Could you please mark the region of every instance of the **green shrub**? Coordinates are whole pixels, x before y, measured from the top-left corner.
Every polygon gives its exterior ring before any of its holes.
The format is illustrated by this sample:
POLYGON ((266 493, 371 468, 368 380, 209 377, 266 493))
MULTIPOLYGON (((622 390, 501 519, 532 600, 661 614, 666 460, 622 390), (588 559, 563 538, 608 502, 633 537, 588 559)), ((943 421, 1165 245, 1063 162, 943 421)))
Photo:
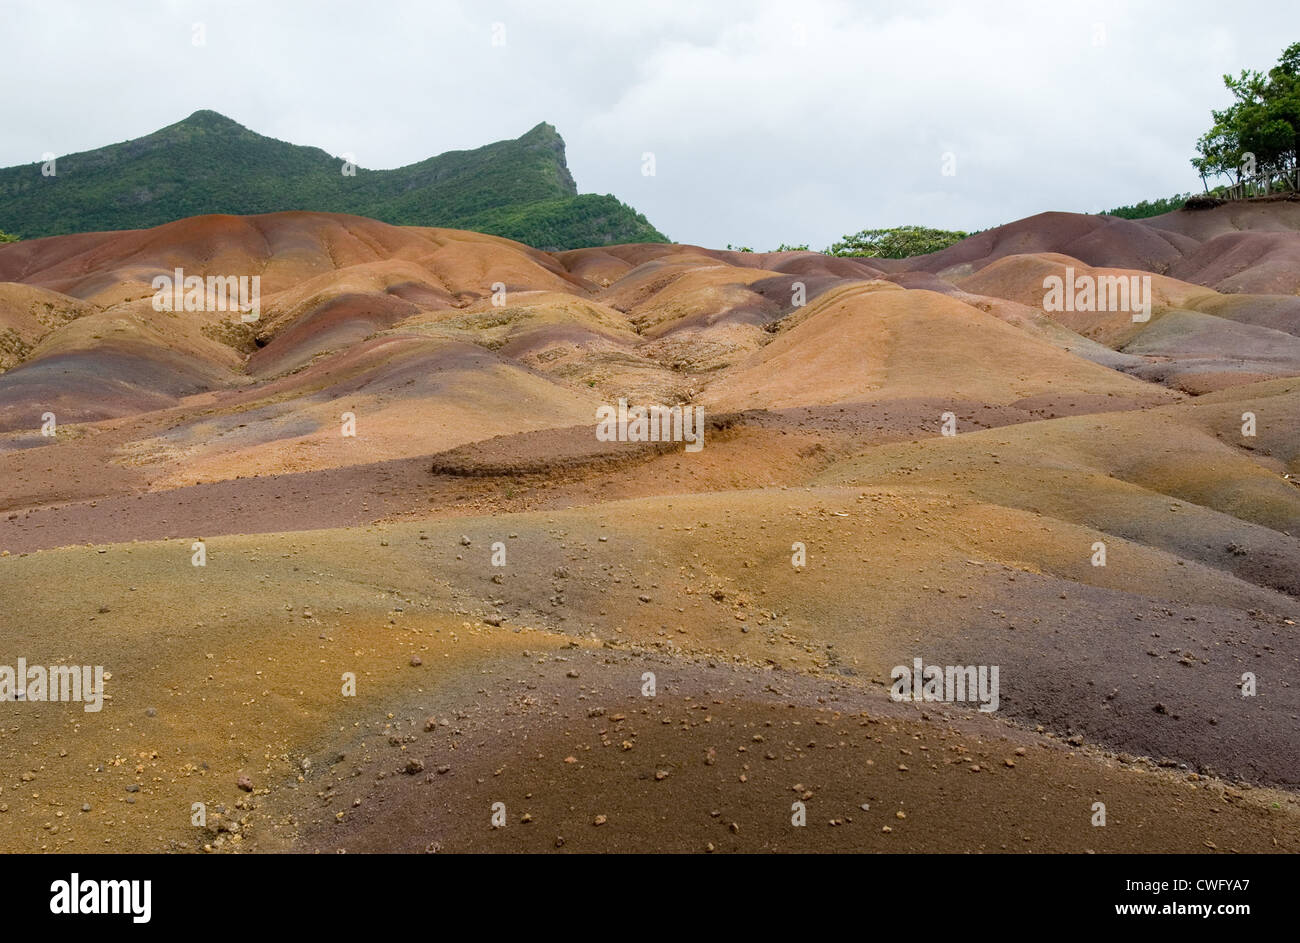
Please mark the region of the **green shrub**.
POLYGON ((885 229, 870 229, 846 236, 827 250, 830 255, 844 257, 904 258, 937 252, 967 237, 968 233, 960 231, 949 231, 909 225, 885 229))

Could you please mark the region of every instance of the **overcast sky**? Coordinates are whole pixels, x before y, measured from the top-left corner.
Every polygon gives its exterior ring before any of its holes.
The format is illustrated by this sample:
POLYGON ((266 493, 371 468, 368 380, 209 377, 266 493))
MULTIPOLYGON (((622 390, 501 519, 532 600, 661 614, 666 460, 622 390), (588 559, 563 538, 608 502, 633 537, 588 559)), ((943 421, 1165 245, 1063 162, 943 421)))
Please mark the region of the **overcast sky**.
POLYGON ((388 168, 522 134, 543 119, 556 125, 567 142, 569 164, 582 192, 614 193, 676 241, 770 249, 785 241, 823 248, 849 231, 910 223, 965 230, 985 228, 1045 210, 1093 211, 1201 187, 1188 161, 1213 109, 1227 103, 1222 73, 1273 66, 1285 45, 1300 39, 1300 2, 1272 2, 916 2, 597 0, 365 2, 246 0, 0 0, 4 93, 0 97, 0 166, 95 148, 146 134, 202 108, 214 109, 262 134, 355 157, 362 167, 388 168), (654 153, 655 175, 643 174, 645 153, 654 153))

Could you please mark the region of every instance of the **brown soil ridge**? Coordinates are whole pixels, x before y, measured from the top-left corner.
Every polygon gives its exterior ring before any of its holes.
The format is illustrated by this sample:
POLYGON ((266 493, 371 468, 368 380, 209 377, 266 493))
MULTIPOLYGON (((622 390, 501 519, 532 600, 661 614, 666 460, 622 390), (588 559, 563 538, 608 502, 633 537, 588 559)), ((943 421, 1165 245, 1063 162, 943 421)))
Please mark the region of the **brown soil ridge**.
MULTIPOLYGON (((641 463, 657 456, 683 450, 684 443, 671 441, 643 442, 599 441, 594 435, 595 424, 503 435, 457 447, 434 456, 430 468, 431 474, 455 477, 507 477, 525 475, 542 475, 580 470, 605 471, 641 463)), ((704 441, 726 435, 743 420, 742 413, 704 416, 704 441)))

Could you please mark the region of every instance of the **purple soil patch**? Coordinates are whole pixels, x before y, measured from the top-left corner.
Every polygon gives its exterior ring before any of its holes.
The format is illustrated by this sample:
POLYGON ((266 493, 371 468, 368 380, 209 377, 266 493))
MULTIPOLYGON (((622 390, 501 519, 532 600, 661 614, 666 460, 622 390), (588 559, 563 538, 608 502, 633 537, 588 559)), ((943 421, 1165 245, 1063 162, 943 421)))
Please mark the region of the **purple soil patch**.
POLYGON ((1001 713, 1030 724, 1040 724, 1064 736, 1076 735, 1118 750, 1160 758, 1230 778, 1295 787, 1300 784, 1300 686, 1291 683, 1300 662, 1300 633, 1282 619, 1297 608, 1288 598, 1278 596, 1278 614, 1248 613, 1220 607, 1180 605, 1003 568, 991 575, 1015 578, 990 600, 993 608, 973 614, 955 607, 944 618, 952 628, 945 640, 926 644, 923 651, 900 647, 896 655, 901 665, 921 656, 926 664, 1000 666, 1001 713), (1246 671, 1258 678, 1258 695, 1243 698, 1240 685, 1246 671))
POLYGON ((231 451, 314 434, 321 428, 320 422, 299 412, 301 404, 319 399, 315 397, 307 397, 292 404, 272 404, 244 411, 200 416, 168 428, 156 436, 158 441, 184 448, 200 442, 208 444, 219 440, 224 448, 231 451))
MULTIPOLYGON (((400 393, 404 399, 437 392, 446 380, 441 374, 485 369, 508 362, 479 345, 431 338, 415 334, 392 334, 370 339, 315 362, 298 372, 272 380, 250 391, 242 391, 221 403, 223 408, 235 408, 240 404, 270 397, 295 396, 325 400, 356 393, 400 393)), ((510 364, 515 368, 541 377, 546 375, 522 365, 510 364)))
POLYGON ((136 495, 120 495, 60 506, 11 511, 0 516, 0 549, 18 553, 63 546, 199 537, 220 534, 289 531, 363 525, 425 502, 434 491, 428 471, 429 458, 421 457, 374 464, 292 474, 235 479, 136 495))
POLYGON ((294 850, 321 852, 578 852, 1023 852, 1201 851, 1292 851, 1296 838, 1264 809, 1233 806, 1242 794, 1213 783, 1200 795, 1169 775, 1134 776, 1139 768, 1069 756, 1079 748, 943 705, 904 705, 832 679, 747 670, 623 650, 571 651, 482 659, 471 673, 443 675, 423 693, 408 689, 370 707, 344 737, 315 745, 304 783, 292 776, 273 789, 274 817, 299 822, 294 850), (1105 830, 1091 826, 1082 798, 1105 795, 1113 818, 1105 830), (644 671, 659 678, 659 694, 644 698, 637 686, 644 671), (807 827, 791 827, 792 800, 806 803, 807 827))
POLYGON ((172 351, 152 349, 147 355, 102 347, 93 350, 54 354, 30 361, 0 375, 0 432, 40 428, 44 411, 54 412, 59 423, 100 421, 174 406, 181 397, 221 387, 227 378, 219 372, 172 351))
MULTIPOLYGON (((769 311, 780 311, 776 318, 769 317, 763 326, 769 326, 778 320, 799 310, 793 303, 798 284, 803 284, 805 305, 814 301, 826 292, 846 284, 844 277, 825 274, 793 275, 759 280, 750 284, 749 289, 770 304, 763 307, 769 311)), ((859 275, 853 280, 860 280, 870 277, 859 275)))
POLYGON ((1167 274, 1182 280, 1211 286, 1222 293, 1293 294, 1300 290, 1300 232, 1228 232, 1209 240, 1170 269, 1167 274))
POLYGON ((389 285, 386 289, 387 294, 412 303, 426 309, 456 308, 455 298, 448 292, 420 282, 402 282, 389 285))
POLYGON ((1197 358, 1240 363, 1249 371, 1252 364, 1268 363, 1287 375, 1300 374, 1300 337, 1284 332, 1189 310, 1175 310, 1167 313, 1148 327, 1136 338, 1121 349, 1126 353, 1143 356, 1160 356, 1177 360, 1197 358))
POLYGON ((623 339, 579 324, 565 323, 541 326, 521 332, 513 337, 497 351, 502 356, 512 358, 523 358, 556 345, 564 344, 580 347, 595 345, 606 347, 614 345, 620 348, 627 342, 623 339))
POLYGON ((1182 259, 1183 249, 1195 246, 1195 240, 1147 227, 1138 222, 1111 217, 1055 212, 1047 212, 979 233, 936 253, 904 260, 906 270, 938 273, 953 266, 965 266, 973 272, 1005 256, 1036 253, 1060 253, 1077 258, 1089 265, 1140 269, 1161 274, 1182 259))
POLYGON ((414 303, 387 295, 350 293, 336 297, 299 318, 248 359, 248 372, 254 376, 269 376, 303 365, 322 352, 356 344, 371 335, 418 313, 421 309, 414 303))
POLYGON ((55 437, 36 434, 30 435, 20 435, 0 438, 0 454, 8 452, 15 452, 37 447, 53 445, 56 441, 55 437))
POLYGON ((930 272, 918 271, 887 275, 885 279, 909 290, 926 290, 947 295, 958 295, 963 293, 951 283, 930 272))
POLYGON ((1283 295, 1249 295, 1220 297, 1198 302, 1197 309, 1209 314, 1246 324, 1282 331, 1295 336, 1300 336, 1300 297, 1283 295))
POLYGON ((880 402, 861 402, 767 410, 748 410, 737 414, 743 424, 764 428, 782 428, 825 432, 852 437, 858 444, 875 444, 933 437, 940 434, 938 417, 949 410, 956 416, 959 428, 966 432, 1064 416, 1135 410, 1154 404, 1144 399, 1074 393, 1048 394, 1028 398, 1009 405, 992 405, 974 401, 911 399, 891 399, 880 402))
MULTIPOLYGON (((434 456, 431 466, 432 474, 459 477, 486 477, 548 474, 579 469, 608 470, 648 460, 654 456, 684 450, 683 442, 603 442, 595 438, 595 424, 504 435, 461 446, 434 456)), ((705 416, 704 439, 724 437, 738 424, 734 415, 705 416)))
POLYGON ((807 277, 829 276, 841 279, 858 280, 867 280, 880 277, 887 271, 885 267, 891 260, 873 259, 869 260, 833 257, 819 254, 806 254, 782 261, 773 267, 777 271, 791 275, 807 277))

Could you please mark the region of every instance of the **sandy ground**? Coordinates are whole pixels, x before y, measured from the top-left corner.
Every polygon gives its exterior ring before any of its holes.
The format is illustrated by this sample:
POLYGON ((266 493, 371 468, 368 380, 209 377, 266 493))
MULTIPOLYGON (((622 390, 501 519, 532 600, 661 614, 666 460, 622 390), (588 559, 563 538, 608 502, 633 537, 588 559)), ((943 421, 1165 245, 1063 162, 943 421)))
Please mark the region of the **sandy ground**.
POLYGON ((104 709, 16 699, 0 706, 0 851, 670 851, 1255 852, 1300 850, 1300 384, 1299 317, 1274 264, 1291 246, 1290 203, 1215 223, 1222 211, 1135 228, 1060 213, 1029 219, 910 264, 636 245, 545 255, 496 238, 314 214, 181 221, 148 233, 46 240, 0 247, 0 330, 8 330, 0 403, 0 664, 104 665, 104 709), (211 260, 264 273, 265 319, 243 329, 218 312, 155 316, 146 297, 150 264, 211 260), (1068 263, 1080 272, 1153 274, 1153 320, 1044 312, 1031 287, 1068 263), (621 399, 705 407, 706 448, 600 442, 593 436, 594 408, 621 399), (1000 706, 891 700, 891 670, 914 661, 999 668, 1000 706), (1159 237, 1163 225, 1206 245, 1238 239, 1233 270, 1159 237), (56 435, 40 434, 45 411, 58 416, 56 435), (509 285, 507 304, 492 303, 492 283, 509 285))

